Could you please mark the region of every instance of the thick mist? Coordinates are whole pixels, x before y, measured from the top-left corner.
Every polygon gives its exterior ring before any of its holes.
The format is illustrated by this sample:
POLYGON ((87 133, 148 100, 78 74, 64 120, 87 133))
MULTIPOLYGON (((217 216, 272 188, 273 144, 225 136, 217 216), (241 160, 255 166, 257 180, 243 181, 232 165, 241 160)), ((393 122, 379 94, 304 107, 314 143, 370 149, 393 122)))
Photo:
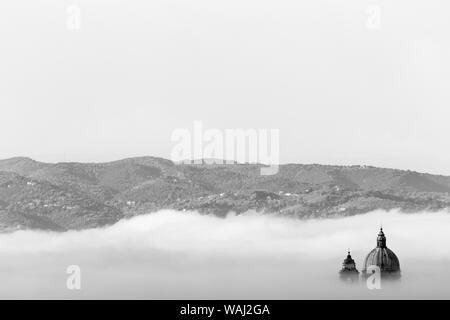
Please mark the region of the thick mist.
POLYGON ((105 228, 61 233, 26 231, 0 234, 0 298, 48 298, 75 299, 80 298, 191 299, 333 299, 450 298, 450 214, 445 212, 408 214, 378 211, 352 217, 317 220, 305 220, 252 213, 237 216, 230 214, 225 219, 191 212, 162 211, 157 213, 139 216, 105 228), (382 283, 382 290, 368 290, 364 283, 349 285, 338 280, 338 272, 349 247, 360 271, 365 255, 375 246, 377 233, 382 223, 387 239, 387 244, 399 257, 402 270, 402 281, 394 285, 382 283), (78 265, 81 269, 81 290, 69 290, 66 286, 68 275, 66 271, 69 265, 78 265))

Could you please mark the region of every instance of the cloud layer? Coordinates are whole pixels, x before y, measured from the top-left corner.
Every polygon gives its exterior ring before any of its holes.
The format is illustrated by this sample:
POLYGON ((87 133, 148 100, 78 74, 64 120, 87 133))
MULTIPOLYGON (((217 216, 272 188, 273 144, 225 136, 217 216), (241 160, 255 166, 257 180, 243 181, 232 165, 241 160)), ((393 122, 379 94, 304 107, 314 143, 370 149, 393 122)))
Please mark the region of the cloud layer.
POLYGON ((202 215, 194 212, 182 213, 171 211, 162 211, 125 220, 107 228, 57 233, 22 231, 0 235, 0 253, 2 262, 0 266, 0 297, 5 298, 246 298, 289 299, 322 298, 450 298, 450 277, 445 275, 450 265, 450 232, 450 214, 444 212, 436 213, 404 214, 396 212, 377 212, 346 218, 302 221, 297 219, 252 213, 241 215, 230 215, 225 218, 202 215), (365 255, 375 246, 376 235, 382 223, 387 237, 387 245, 399 256, 403 276, 401 284, 391 288, 386 287, 376 292, 367 290, 364 284, 349 286, 338 281, 337 273, 349 247, 360 270, 365 255), (77 265, 81 267, 82 287, 78 292, 66 289, 68 265, 77 265))

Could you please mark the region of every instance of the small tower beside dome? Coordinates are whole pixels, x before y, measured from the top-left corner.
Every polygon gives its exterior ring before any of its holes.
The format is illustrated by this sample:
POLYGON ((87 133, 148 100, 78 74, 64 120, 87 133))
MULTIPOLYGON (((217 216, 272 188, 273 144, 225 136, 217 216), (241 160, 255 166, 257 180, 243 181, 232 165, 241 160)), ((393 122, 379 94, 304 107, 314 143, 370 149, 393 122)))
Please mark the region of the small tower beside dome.
POLYGON ((359 278, 359 272, 356 268, 356 265, 354 259, 352 259, 349 249, 347 257, 344 260, 342 264, 342 268, 339 273, 340 273, 340 278, 345 281, 353 282, 357 282, 359 278))

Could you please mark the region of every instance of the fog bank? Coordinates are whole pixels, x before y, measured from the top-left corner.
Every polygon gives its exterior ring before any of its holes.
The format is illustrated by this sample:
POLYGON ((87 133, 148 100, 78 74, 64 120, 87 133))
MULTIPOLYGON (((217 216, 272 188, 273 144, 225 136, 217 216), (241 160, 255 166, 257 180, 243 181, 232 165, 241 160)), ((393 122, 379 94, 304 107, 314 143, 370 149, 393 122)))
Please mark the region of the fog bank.
POLYGON ((253 213, 222 218, 189 212, 162 211, 125 220, 106 228, 61 233, 28 231, 19 231, 0 235, 0 298, 88 298, 197 299, 233 298, 239 299, 380 298, 450 298, 450 278, 446 272, 450 266, 450 214, 446 212, 405 214, 394 211, 386 212, 378 211, 358 216, 334 219, 304 220, 253 213), (337 274, 349 247, 360 271, 365 255, 375 246, 377 233, 382 223, 387 239, 387 244, 399 257, 403 275, 401 284, 393 286, 384 285, 381 290, 368 290, 364 284, 352 285, 341 283, 337 274), (66 286, 67 275, 66 270, 69 265, 78 265, 81 269, 81 290, 68 290, 66 286))

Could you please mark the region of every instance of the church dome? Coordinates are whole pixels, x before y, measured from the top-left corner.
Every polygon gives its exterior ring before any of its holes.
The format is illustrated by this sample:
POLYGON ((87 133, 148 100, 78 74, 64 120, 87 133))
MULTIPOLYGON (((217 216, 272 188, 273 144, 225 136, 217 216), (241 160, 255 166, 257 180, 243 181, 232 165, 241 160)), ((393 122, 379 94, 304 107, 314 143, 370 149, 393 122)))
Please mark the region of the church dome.
POLYGON ((381 273, 400 273, 400 265, 399 260, 393 251, 386 247, 386 238, 384 234, 383 229, 381 228, 377 238, 377 247, 372 250, 366 257, 364 263, 364 272, 371 266, 379 266, 381 273))

